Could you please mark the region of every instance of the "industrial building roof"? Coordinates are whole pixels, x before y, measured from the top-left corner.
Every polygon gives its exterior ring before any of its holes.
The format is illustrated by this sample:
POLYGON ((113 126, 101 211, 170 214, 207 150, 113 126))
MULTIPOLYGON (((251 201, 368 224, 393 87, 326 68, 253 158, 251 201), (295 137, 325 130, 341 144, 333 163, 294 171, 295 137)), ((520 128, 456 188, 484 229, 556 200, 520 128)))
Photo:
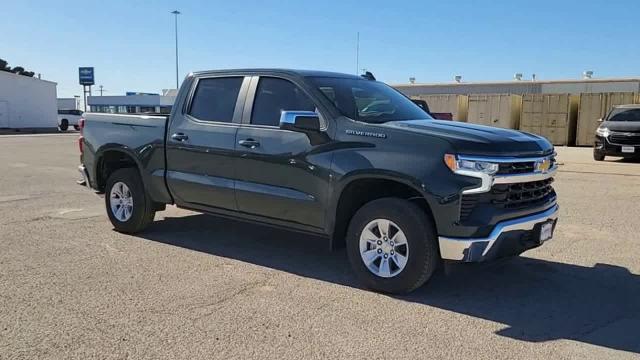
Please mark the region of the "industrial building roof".
POLYGON ((630 77, 632 78, 602 78, 580 79, 541 80, 524 80, 509 80, 489 81, 467 82, 462 81, 458 82, 453 81, 449 82, 433 83, 405 83, 393 84, 390 86, 397 87, 431 86, 471 86, 476 85, 480 86, 485 85, 503 85, 526 84, 550 84, 583 83, 597 83, 620 82, 640 82, 640 77, 636 78, 630 77))

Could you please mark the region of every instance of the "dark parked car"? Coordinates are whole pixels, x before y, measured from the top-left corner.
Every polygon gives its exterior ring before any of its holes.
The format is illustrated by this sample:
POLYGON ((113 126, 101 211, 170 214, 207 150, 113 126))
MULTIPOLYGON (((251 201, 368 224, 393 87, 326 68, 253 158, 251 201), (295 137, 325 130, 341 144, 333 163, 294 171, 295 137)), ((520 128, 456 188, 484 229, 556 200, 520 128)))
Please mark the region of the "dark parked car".
POLYGON ((435 119, 444 120, 453 120, 453 114, 451 113, 435 113, 431 111, 428 104, 425 100, 417 99, 412 99, 411 101, 413 102, 435 119))
POLYGON ((606 155, 631 158, 640 158, 640 105, 620 105, 614 107, 602 121, 596 131, 595 138, 595 143, 593 155, 596 161, 603 161, 606 155))
POLYGON ((172 203, 178 207, 325 236, 333 249, 345 246, 355 274, 366 286, 379 291, 397 293, 412 291, 428 280, 441 261, 477 262, 515 255, 540 245, 552 237, 559 211, 552 183, 556 167, 554 148, 545 138, 523 132, 434 119, 395 89, 367 77, 324 72, 264 69, 197 72, 186 78, 178 94, 170 116, 86 114, 80 141, 83 182, 105 196, 106 211, 116 231, 131 233, 142 231, 153 222, 155 212, 172 203))

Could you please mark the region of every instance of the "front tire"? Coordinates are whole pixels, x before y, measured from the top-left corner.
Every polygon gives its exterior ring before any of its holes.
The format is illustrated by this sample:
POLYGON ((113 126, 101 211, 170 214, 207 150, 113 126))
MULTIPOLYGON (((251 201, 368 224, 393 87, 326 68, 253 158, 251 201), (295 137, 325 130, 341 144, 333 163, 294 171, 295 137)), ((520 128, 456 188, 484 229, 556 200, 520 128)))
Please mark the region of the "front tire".
POLYGON ((359 280, 368 288, 385 293, 406 293, 414 290, 424 284, 432 275, 440 261, 435 225, 429 216, 419 207, 409 201, 397 198, 384 198, 368 202, 356 212, 350 223, 346 238, 347 252, 352 267, 359 280))
POLYGON ((107 181, 105 191, 105 203, 108 216, 116 231, 130 234, 139 232, 145 229, 153 221, 155 214, 155 207, 145 190, 139 172, 134 168, 123 168, 113 172, 107 181))
POLYGON ((594 150, 593 155, 594 160, 597 161, 601 161, 605 160, 605 156, 604 153, 600 152, 596 150, 594 150))

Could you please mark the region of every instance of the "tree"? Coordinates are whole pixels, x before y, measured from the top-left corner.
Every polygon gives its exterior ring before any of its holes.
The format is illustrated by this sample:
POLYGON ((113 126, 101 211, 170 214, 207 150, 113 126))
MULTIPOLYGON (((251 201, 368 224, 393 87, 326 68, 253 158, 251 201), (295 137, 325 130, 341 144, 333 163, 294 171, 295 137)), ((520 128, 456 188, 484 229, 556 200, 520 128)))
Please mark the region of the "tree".
POLYGON ((19 75, 22 75, 25 70, 23 67, 19 66, 15 67, 13 67, 11 71, 12 72, 19 75))
POLYGON ((0 71, 9 71, 8 62, 6 60, 2 59, 0 59, 0 71))
POLYGON ((0 71, 12 72, 13 73, 29 77, 33 77, 34 76, 34 72, 25 70, 22 66, 18 66, 11 68, 6 60, 0 58, 0 71))

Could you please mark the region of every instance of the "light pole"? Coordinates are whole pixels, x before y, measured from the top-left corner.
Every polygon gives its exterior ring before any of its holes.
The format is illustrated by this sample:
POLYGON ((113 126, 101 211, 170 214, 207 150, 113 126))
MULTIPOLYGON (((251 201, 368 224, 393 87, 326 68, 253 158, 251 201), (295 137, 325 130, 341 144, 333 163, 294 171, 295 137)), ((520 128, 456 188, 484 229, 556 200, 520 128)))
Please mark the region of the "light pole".
POLYGON ((178 46, 178 15, 181 14, 178 10, 175 10, 170 13, 174 14, 175 24, 175 47, 176 69, 176 89, 180 88, 179 87, 179 67, 178 46))
POLYGON ((357 32, 356 47, 356 74, 354 75, 358 75, 359 65, 359 50, 360 38, 360 34, 361 33, 357 32))

